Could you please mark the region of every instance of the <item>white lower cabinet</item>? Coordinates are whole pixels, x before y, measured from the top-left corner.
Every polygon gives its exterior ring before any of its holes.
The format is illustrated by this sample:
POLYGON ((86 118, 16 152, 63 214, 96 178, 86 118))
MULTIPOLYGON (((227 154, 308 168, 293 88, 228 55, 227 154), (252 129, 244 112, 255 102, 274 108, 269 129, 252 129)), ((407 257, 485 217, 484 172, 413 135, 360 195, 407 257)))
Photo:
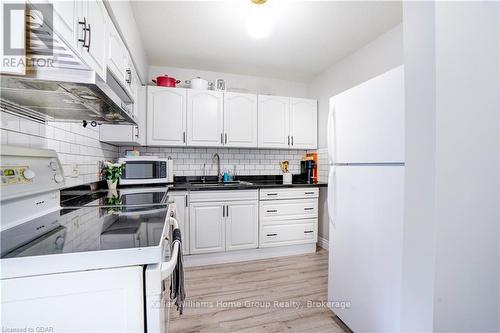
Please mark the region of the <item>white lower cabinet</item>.
POLYGON ((172 199, 176 205, 176 210, 177 218, 181 232, 183 252, 185 254, 190 254, 190 249, 189 244, 190 240, 189 219, 188 196, 188 192, 173 192, 170 195, 172 199))
POLYGON ((258 205, 257 201, 243 201, 241 202, 229 202, 226 206, 226 251, 235 250, 257 248, 258 246, 258 205))
POLYGON ((217 252, 225 251, 225 232, 223 211, 224 207, 224 203, 214 202, 203 202, 201 203, 192 203, 190 206, 190 214, 191 218, 190 229, 190 253, 195 254, 217 252))
POLYGON ((189 212, 190 216, 190 254, 197 254, 256 248, 258 247, 258 190, 236 190, 234 191, 215 191, 191 192, 189 212))
POLYGON ((318 230, 318 196, 319 192, 317 188, 291 188, 289 189, 268 189, 260 191, 260 230, 259 247, 267 247, 316 243, 318 230))

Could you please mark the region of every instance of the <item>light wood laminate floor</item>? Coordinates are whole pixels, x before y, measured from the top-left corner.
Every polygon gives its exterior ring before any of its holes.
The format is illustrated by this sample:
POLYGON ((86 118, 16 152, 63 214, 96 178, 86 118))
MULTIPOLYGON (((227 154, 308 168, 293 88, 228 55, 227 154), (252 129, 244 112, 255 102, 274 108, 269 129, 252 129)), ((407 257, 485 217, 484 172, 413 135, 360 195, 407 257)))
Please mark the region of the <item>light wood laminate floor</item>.
POLYGON ((172 306, 170 328, 172 333, 205 332, 215 333, 222 332, 312 332, 316 333, 327 332, 348 332, 347 328, 342 324, 326 306, 308 306, 308 301, 315 301, 317 305, 327 301, 328 252, 320 249, 317 253, 311 254, 245 262, 187 268, 185 274, 186 280, 187 300, 183 315, 179 316, 176 310, 172 306))

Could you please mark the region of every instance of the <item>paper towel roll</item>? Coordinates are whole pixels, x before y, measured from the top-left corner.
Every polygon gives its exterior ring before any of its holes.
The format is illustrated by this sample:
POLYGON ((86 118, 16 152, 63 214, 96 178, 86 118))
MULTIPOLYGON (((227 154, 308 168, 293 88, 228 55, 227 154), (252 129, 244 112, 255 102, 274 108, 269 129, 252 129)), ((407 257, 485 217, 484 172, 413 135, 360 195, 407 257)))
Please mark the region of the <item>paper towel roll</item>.
POLYGON ((167 161, 167 182, 169 183, 173 183, 174 181, 173 165, 173 161, 171 157, 169 157, 167 161))

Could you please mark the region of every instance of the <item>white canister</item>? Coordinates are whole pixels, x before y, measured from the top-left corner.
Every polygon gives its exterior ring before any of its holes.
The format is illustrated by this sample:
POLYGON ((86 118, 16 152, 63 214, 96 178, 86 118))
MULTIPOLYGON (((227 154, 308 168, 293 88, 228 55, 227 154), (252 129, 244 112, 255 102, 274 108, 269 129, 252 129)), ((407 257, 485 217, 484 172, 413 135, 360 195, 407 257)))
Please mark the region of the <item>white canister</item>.
POLYGON ((199 77, 198 77, 190 80, 190 86, 192 89, 207 90, 209 86, 209 84, 208 80, 203 79, 199 77))
POLYGON ((292 173, 288 172, 289 173, 284 173, 283 176, 283 184, 292 184, 292 173))

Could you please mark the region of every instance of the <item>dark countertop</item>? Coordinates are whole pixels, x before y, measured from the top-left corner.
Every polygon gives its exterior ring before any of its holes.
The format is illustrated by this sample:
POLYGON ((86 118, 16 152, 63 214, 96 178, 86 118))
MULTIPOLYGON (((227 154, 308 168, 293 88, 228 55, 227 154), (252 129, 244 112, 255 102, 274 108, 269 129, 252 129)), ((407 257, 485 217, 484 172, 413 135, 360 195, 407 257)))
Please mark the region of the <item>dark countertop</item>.
POLYGON ((170 191, 183 191, 187 190, 194 191, 223 190, 241 190, 267 188, 284 188, 307 187, 327 187, 327 183, 321 182, 309 184, 301 180, 297 174, 293 176, 292 184, 283 184, 281 175, 273 176, 238 176, 236 179, 237 183, 217 183, 217 178, 214 176, 207 176, 204 184, 202 181, 202 177, 197 176, 189 177, 175 177, 174 183, 168 185, 170 191))

